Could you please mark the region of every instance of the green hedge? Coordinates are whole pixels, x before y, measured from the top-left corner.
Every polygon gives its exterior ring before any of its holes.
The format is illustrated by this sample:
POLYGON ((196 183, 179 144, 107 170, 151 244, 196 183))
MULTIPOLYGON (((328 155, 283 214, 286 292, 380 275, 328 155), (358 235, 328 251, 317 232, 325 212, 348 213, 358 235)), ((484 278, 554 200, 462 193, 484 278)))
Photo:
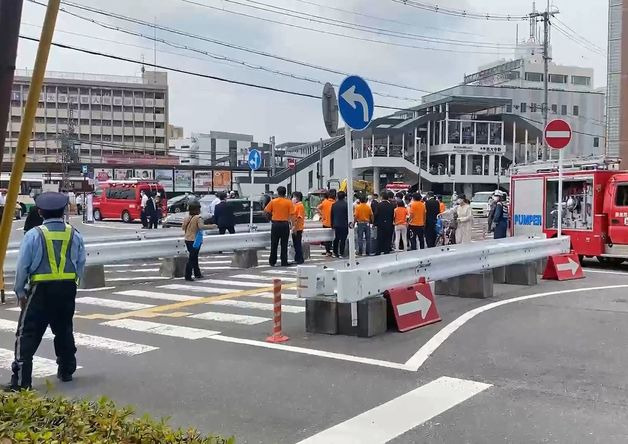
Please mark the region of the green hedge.
POLYGON ((104 397, 96 401, 82 400, 71 400, 60 397, 41 396, 32 390, 18 393, 0 393, 0 444, 24 444, 36 443, 57 444, 68 443, 154 444, 235 444, 235 438, 224 439, 214 436, 203 436, 193 429, 188 430, 172 429, 165 419, 158 421, 152 419, 147 415, 140 418, 133 417, 134 411, 131 407, 117 408, 112 401, 104 397))

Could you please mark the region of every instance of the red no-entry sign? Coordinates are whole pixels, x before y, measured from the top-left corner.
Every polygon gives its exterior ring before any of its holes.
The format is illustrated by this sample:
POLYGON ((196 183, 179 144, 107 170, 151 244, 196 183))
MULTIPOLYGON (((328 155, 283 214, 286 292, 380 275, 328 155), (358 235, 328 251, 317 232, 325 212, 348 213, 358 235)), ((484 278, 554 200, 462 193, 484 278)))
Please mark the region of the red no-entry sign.
POLYGON ((561 119, 555 119, 548 123, 545 129, 545 138, 547 145, 554 149, 564 149, 570 142, 572 138, 572 130, 569 123, 561 119))

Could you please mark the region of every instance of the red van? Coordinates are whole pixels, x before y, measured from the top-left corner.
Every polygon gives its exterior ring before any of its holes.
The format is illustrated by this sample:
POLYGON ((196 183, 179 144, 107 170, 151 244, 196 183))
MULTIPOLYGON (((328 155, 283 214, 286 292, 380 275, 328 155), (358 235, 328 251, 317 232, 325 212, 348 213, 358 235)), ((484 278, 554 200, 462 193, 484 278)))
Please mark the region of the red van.
POLYGON ((162 213, 166 215, 166 194, 163 186, 156 181, 138 180, 125 180, 123 181, 109 181, 101 183, 95 192, 93 201, 94 215, 94 219, 98 221, 105 219, 120 219, 124 222, 129 223, 135 220, 140 220, 141 206, 141 192, 158 194, 160 196, 160 200, 159 204, 162 209, 162 213))

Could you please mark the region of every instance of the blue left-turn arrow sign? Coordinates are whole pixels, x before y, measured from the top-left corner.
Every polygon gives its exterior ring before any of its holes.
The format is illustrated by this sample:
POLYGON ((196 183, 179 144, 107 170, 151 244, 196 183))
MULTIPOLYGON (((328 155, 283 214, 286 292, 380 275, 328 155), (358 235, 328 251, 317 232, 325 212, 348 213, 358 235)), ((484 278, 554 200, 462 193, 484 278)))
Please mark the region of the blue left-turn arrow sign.
POLYGON ((339 91, 339 110, 344 121, 351 128, 357 130, 362 130, 366 128, 372 119, 374 110, 374 101, 372 91, 366 82, 360 76, 350 76, 345 79, 340 86, 339 91))

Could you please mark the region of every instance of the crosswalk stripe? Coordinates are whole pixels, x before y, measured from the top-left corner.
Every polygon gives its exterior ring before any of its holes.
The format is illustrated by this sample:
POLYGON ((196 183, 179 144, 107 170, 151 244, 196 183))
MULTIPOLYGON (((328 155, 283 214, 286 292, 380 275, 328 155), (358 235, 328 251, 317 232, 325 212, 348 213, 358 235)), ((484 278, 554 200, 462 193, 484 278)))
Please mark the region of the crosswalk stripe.
POLYGON ((108 277, 107 282, 128 281, 133 281, 137 280, 139 281, 158 280, 162 280, 169 279, 169 278, 158 276, 138 276, 140 277, 136 277, 114 278, 109 278, 108 277))
POLYGON ((257 316, 243 315, 227 313, 207 312, 198 314, 189 316, 191 318, 214 321, 221 322, 229 322, 237 324, 248 325, 255 325, 272 320, 270 318, 266 318, 257 316))
POLYGON ((195 328, 175 325, 158 323, 140 320, 130 319, 121 319, 119 320, 108 321, 101 324, 102 325, 121 328, 134 331, 143 332, 192 340, 207 338, 219 334, 221 332, 195 328))
POLYGON ((131 296, 136 297, 171 301, 180 302, 192 300, 200 298, 200 296, 184 295, 142 290, 127 290, 125 291, 115 292, 114 295, 131 296))
POLYGON ((158 268, 137 268, 139 269, 127 270, 105 270, 105 273, 111 274, 112 273, 129 273, 150 272, 158 272, 161 270, 158 268))
POLYGON ((229 260, 222 260, 204 261, 200 261, 199 259, 199 264, 208 265, 231 264, 230 263, 233 261, 229 260))
POLYGON ((284 275, 296 275, 296 270, 268 270, 266 271, 261 272, 267 274, 284 275))
MULTIPOLYGON (((305 300, 300 298, 294 294, 284 293, 286 292, 282 291, 281 298, 283 300, 300 301, 305 300)), ((261 297, 265 298, 272 299, 274 298, 274 294, 271 292, 261 292, 249 296, 254 297, 261 297)))
MULTIPOLYGON (((221 301, 216 301, 212 302, 212 304, 224 306, 237 307, 235 308, 254 309, 272 311, 274 308, 274 304, 270 303, 265 303, 253 302, 237 300, 223 300, 221 301)), ((282 305, 282 312, 291 313, 300 313, 305 312, 305 307, 299 306, 286 305, 282 305)))
MULTIPOLYGON (((264 280, 271 281, 276 278, 269 276, 263 276, 251 274, 237 274, 239 275, 234 275, 230 277, 235 278, 259 280, 264 280)), ((281 279, 286 281, 289 282, 296 282, 296 278, 286 277, 282 277, 281 279)))
POLYGON ((206 293, 231 293, 239 290, 232 288, 225 288, 206 286, 197 285, 177 284, 168 284, 157 287, 158 288, 162 288, 170 290, 180 290, 196 292, 206 293))
POLYGON ((259 288, 257 287, 266 287, 270 285, 268 282, 238 282, 229 280, 211 279, 206 279, 201 282, 205 283, 230 286, 259 288))
MULTIPOLYGON (((55 361, 50 359, 33 356, 33 371, 32 373, 33 377, 40 378, 56 375, 57 371, 57 365, 55 361)), ((0 368, 5 369, 10 369, 14 358, 14 351, 0 348, 0 368)))
POLYGON ((114 264, 110 264, 104 265, 104 269, 111 268, 117 268, 134 267, 153 266, 157 266, 161 264, 158 262, 153 262, 151 263, 132 263, 114 264))
POLYGON ((237 267, 225 266, 200 266, 201 270, 220 271, 232 270, 236 270, 238 269, 237 267))
MULTIPOLYGON (((79 347, 84 347, 89 349, 93 349, 111 352, 117 354, 131 356, 159 349, 158 347, 123 341, 113 339, 104 337, 90 335, 77 332, 74 333, 75 344, 79 347)), ((0 331, 15 332, 17 328, 18 323, 10 320, 0 319, 0 331)), ((54 335, 48 330, 44 335, 44 339, 53 339, 54 335)))
POLYGON ((127 310, 138 310, 150 308, 155 307, 155 305, 123 301, 107 299, 91 297, 81 297, 76 299, 76 303, 92 305, 109 308, 113 308, 127 310))

